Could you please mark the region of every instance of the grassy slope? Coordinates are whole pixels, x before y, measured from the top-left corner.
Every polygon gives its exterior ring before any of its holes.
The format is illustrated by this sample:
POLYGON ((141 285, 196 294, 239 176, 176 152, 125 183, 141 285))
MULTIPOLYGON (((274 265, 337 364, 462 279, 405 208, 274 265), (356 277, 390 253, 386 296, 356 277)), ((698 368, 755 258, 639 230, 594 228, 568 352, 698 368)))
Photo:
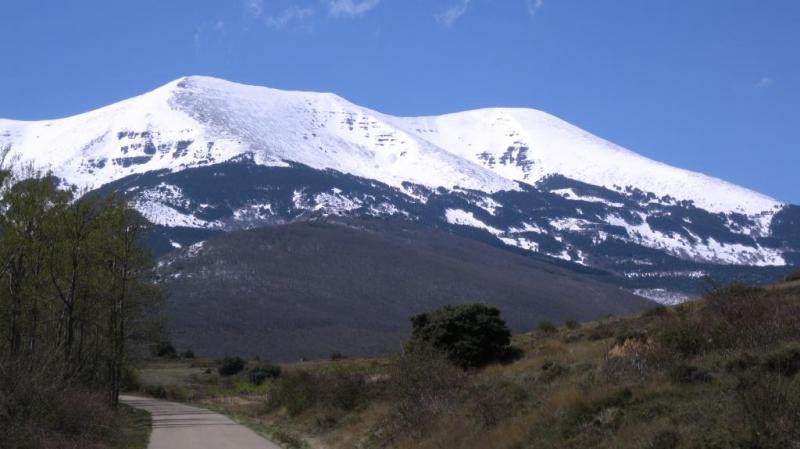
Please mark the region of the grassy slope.
MULTIPOLYGON (((737 342, 721 346, 706 336, 717 317, 703 301, 655 313, 586 323, 578 329, 560 329, 555 333, 534 333, 515 335, 515 344, 526 352, 522 359, 512 364, 493 366, 452 379, 449 398, 418 417, 417 425, 406 425, 397 410, 401 399, 391 393, 393 357, 284 365, 284 379, 301 370, 321 379, 310 403, 291 411, 292 403, 270 403, 269 396, 286 387, 280 382, 269 382, 259 387, 247 386, 246 378, 221 379, 215 374, 197 374, 197 367, 151 366, 141 373, 144 383, 176 378, 180 397, 197 400, 229 413, 307 436, 313 446, 335 448, 374 447, 418 448, 654 448, 658 449, 693 448, 775 447, 763 432, 754 444, 758 416, 771 416, 772 409, 748 413, 755 405, 777 406, 800 403, 800 376, 778 377, 774 384, 763 383, 773 375, 762 370, 768 355, 797 342, 797 319, 775 330, 775 336, 753 346, 737 339, 748 336, 747 324, 760 328, 766 323, 746 321, 731 331, 737 342), (698 344, 704 347, 697 355, 680 355, 659 349, 666 331, 688 333, 687 329, 704 337, 698 344), (354 405, 343 408, 320 391, 340 391, 340 380, 354 378, 364 381, 354 393, 354 405), (740 369, 730 367, 742 363, 748 353, 759 359, 740 369), (754 388, 741 387, 749 374, 759 381, 754 388)), ((800 286, 788 284, 765 292, 758 303, 779 309, 747 310, 745 320, 774 319, 769 312, 797 312, 800 305, 800 286)), ((793 439, 800 426, 800 415, 790 411, 782 415, 781 434, 793 439)))
POLYGON ((107 442, 109 449, 145 449, 148 444, 150 435, 152 428, 152 422, 150 414, 146 411, 129 407, 123 404, 115 415, 112 422, 112 431, 109 436, 107 442))

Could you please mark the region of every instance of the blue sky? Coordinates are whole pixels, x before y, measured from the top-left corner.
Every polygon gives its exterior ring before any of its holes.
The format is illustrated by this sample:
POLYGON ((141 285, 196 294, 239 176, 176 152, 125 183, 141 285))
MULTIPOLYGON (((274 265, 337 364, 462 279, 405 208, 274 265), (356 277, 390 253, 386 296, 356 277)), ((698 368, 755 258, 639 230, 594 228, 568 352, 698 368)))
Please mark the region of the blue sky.
POLYGON ((358 104, 396 115, 423 115, 490 106, 520 106, 541 109, 654 159, 717 176, 790 202, 800 202, 800 1, 788 0, 293 0, 141 0, 134 2, 101 0, 3 0, 0 18, 0 117, 20 119, 56 118, 85 111, 150 90, 182 75, 201 74, 280 88, 335 92, 358 104))

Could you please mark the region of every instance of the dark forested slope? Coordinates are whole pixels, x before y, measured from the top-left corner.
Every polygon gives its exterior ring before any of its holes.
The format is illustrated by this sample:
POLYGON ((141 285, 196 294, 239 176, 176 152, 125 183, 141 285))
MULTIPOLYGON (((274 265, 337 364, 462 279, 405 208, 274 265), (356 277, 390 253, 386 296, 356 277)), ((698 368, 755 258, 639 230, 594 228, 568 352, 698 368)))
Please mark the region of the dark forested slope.
POLYGON ((522 256, 470 239, 400 221, 329 218, 225 234, 165 256, 160 263, 159 276, 168 293, 168 312, 175 343, 203 354, 217 356, 226 354, 257 355, 279 360, 326 356, 335 350, 352 355, 368 355, 398 349, 409 328, 408 316, 445 304, 478 301, 500 306, 514 331, 528 330, 543 320, 590 319, 648 308, 652 303, 619 288, 586 277, 537 258, 522 256))

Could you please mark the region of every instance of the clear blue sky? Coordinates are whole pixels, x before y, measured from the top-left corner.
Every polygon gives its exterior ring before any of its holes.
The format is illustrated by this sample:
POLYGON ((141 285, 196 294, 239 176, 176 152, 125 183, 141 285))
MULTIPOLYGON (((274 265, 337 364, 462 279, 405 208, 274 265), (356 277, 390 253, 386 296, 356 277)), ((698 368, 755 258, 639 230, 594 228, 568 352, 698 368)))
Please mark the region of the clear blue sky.
POLYGON ((800 204, 800 1, 792 0, 276 0, 2 0, 0 14, 0 117, 20 119, 55 118, 85 111, 150 90, 182 75, 201 74, 280 88, 331 91, 362 105, 401 116, 431 114, 488 106, 521 106, 541 109, 645 155, 678 166, 708 173, 788 201, 800 204))

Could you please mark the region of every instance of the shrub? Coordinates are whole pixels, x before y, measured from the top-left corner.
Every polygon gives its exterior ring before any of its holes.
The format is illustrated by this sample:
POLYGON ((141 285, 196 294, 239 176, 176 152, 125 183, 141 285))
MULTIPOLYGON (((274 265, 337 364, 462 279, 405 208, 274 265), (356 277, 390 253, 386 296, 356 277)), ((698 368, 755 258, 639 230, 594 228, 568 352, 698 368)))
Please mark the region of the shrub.
POLYGON ((634 330, 624 329, 617 333, 615 337, 615 341, 616 345, 621 345, 625 344, 629 340, 633 342, 640 343, 647 343, 649 339, 647 332, 643 330, 634 330))
POLYGON ((616 383, 631 384, 638 383, 661 371, 665 365, 669 365, 672 357, 669 353, 653 343, 643 331, 628 331, 617 336, 615 345, 608 351, 601 367, 601 372, 609 380, 616 383))
POLYGON ((594 431, 604 432, 616 429, 620 424, 623 409, 633 400, 633 394, 629 388, 607 391, 604 396, 591 401, 582 400, 574 404, 560 423, 563 436, 567 438, 572 438, 585 433, 590 434, 594 431))
POLYGON ((762 449, 780 449, 797 447, 800 442, 800 383, 790 380, 780 374, 768 374, 748 377, 741 379, 737 391, 740 408, 744 415, 744 422, 749 426, 752 440, 749 446, 762 449))
POLYGON ((222 360, 220 365, 218 369, 219 374, 223 376, 232 376, 239 373, 243 370, 245 366, 245 362, 239 357, 227 357, 222 360))
POLYGON ((270 392, 267 405, 271 408, 285 408, 289 416, 293 417, 298 415, 313 406, 318 401, 318 386, 315 378, 309 373, 305 371, 291 371, 281 376, 275 386, 270 392))
POLYGON ((155 398, 162 399, 167 398, 167 391, 163 385, 158 384, 156 385, 148 385, 144 387, 144 392, 149 395, 155 398))
POLYGON ((760 363, 759 358, 749 353, 744 353, 726 362, 725 367, 725 371, 733 373, 738 373, 746 371, 759 365, 760 363))
POLYGON ((48 427, 56 432, 73 437, 86 437, 93 434, 97 435, 101 426, 107 425, 111 422, 112 413, 106 402, 105 397, 102 391, 82 390, 69 390, 62 393, 51 405, 47 412, 48 427))
POLYGON ((717 290, 709 294, 701 318, 705 326, 709 329, 708 333, 715 346, 721 348, 760 348, 780 342, 800 338, 800 304, 793 295, 777 292, 767 293, 764 289, 740 285, 732 285, 717 290))
POLYGON ((421 345, 430 346, 446 354, 449 360, 463 369, 483 366, 493 362, 503 360, 510 348, 510 332, 506 324, 500 317, 500 311, 496 308, 480 304, 466 304, 464 305, 449 305, 431 312, 417 315, 411 318, 412 326, 412 336, 408 346, 421 345))
POLYGON ((545 361, 541 367, 542 373, 538 376, 538 380, 545 383, 549 383, 560 377, 568 372, 568 368, 556 362, 552 361, 545 361))
POLYGON ((800 281, 800 270, 790 274, 785 277, 785 281, 787 282, 800 281))
MULTIPOLYGON (((429 346, 418 345, 408 348, 394 359, 392 363, 387 391, 388 396, 394 405, 394 414, 393 421, 397 428, 393 430, 399 434, 408 433, 418 437, 425 434, 434 417, 452 412, 457 408, 459 401, 466 393, 466 377, 463 371, 451 363, 443 353, 429 346)), ((376 446, 385 448, 386 444, 376 442, 376 446)), ((391 439, 392 435, 386 435, 391 439)))
POLYGON ((669 310, 666 306, 662 305, 658 305, 645 311, 642 316, 649 318, 660 317, 664 317, 669 315, 669 310))
POLYGON ((342 360, 346 358, 346 356, 340 352, 336 351, 334 352, 332 352, 329 357, 331 361, 337 361, 342 360))
POLYGON ((527 390, 522 386, 513 382, 501 382, 498 384, 491 384, 474 390, 470 393, 473 398, 474 408, 470 414, 475 420, 479 428, 484 429, 493 427, 500 423, 502 419, 511 415, 529 399, 527 390))
POLYGON ((589 332, 587 336, 589 341, 595 341, 604 339, 609 338, 615 335, 615 327, 609 322, 604 322, 599 323, 593 328, 589 332))
POLYGON ((255 385, 261 385, 268 379, 275 379, 281 376, 282 368, 278 365, 263 363, 265 364, 260 364, 252 368, 248 373, 250 382, 255 385))
POLYGON ((168 358, 173 358, 177 357, 177 353, 174 347, 169 341, 163 341, 156 344, 153 350, 153 354, 157 357, 168 358))
POLYGON ((399 432, 409 432, 417 436, 424 434, 433 418, 453 411, 458 406, 458 401, 465 393, 465 384, 466 378, 462 370, 452 364, 444 354, 429 346, 417 345, 409 348, 393 361, 388 389, 388 393, 395 405, 395 414, 399 432))
POLYGON ((338 409, 345 411, 350 411, 355 409, 360 405, 366 402, 367 397, 366 380, 362 374, 355 372, 350 372, 343 370, 337 370, 333 372, 325 374, 319 379, 319 383, 324 387, 320 389, 319 396, 319 401, 325 406, 338 409))
POLYGON ((581 323, 575 320, 566 320, 565 325, 568 329, 573 330, 579 329, 581 327, 581 323))
POLYGON ((195 355, 191 349, 187 349, 181 353, 181 357, 187 359, 194 359, 195 357, 195 355))
POLYGON ((556 332, 557 330, 556 326, 552 323, 552 322, 544 320, 546 321, 542 321, 538 324, 537 329, 540 333, 546 334, 550 334, 556 332))
POLYGON ((784 376, 790 377, 800 371, 800 346, 794 344, 773 352, 765 357, 764 368, 769 371, 780 374, 784 376))
POLYGON ((671 324, 665 325, 657 337, 658 343, 666 349, 678 355, 685 357, 693 357, 698 355, 703 351, 706 341, 698 327, 686 320, 677 320, 671 324))
POLYGON ((710 382, 713 380, 711 375, 706 371, 691 365, 680 364, 670 369, 670 377, 672 381, 679 384, 702 383, 710 382))
POLYGON ((120 387, 122 391, 137 391, 141 389, 141 384, 139 374, 135 369, 127 365, 123 367, 121 380, 120 381, 120 387))
POLYGON ((655 434, 647 447, 654 449, 675 449, 678 445, 680 441, 680 435, 676 432, 672 430, 662 430, 655 434))

